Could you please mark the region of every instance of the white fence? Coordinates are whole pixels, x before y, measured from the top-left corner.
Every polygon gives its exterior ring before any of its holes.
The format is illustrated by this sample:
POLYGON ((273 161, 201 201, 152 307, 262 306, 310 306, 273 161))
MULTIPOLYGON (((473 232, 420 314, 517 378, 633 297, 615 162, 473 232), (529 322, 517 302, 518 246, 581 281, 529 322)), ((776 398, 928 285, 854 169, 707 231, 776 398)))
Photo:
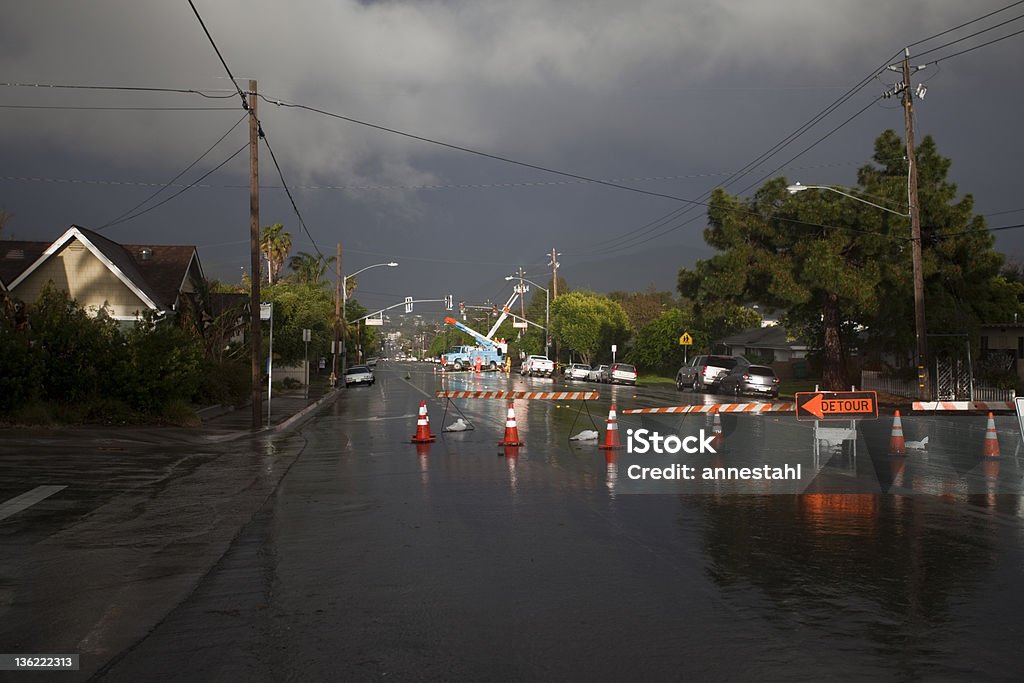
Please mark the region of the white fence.
MULTIPOLYGON (((871 390, 911 398, 917 398, 919 394, 917 381, 908 381, 884 376, 881 372, 864 370, 861 374, 861 390, 871 390)), ((962 398, 980 401, 1013 401, 1016 391, 974 385, 972 396, 962 398)))

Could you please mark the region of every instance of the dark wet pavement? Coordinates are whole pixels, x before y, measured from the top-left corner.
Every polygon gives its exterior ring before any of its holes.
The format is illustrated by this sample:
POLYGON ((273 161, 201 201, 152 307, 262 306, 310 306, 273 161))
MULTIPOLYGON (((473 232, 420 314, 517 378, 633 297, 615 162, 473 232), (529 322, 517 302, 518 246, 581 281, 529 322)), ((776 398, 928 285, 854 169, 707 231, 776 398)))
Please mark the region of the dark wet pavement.
MULTIPOLYGON (((842 451, 818 460, 813 494, 629 493, 624 480, 628 454, 609 459, 592 444, 568 443, 568 435, 593 426, 577 402, 515 402, 523 448, 507 453, 499 447, 508 403, 499 400, 456 403, 476 429, 443 435, 441 428, 459 416, 431 397, 435 389, 495 389, 505 378, 454 374, 441 380, 424 365, 382 370, 374 387, 354 388, 294 435, 265 435, 182 454, 178 445, 130 453, 135 464, 89 452, 80 471, 67 453, 56 461, 69 490, 0 523, 4 547, 16 551, 0 560, 0 641, 36 651, 80 652, 101 680, 277 680, 752 679, 1018 680, 1022 665, 1022 519, 1015 419, 998 420, 1003 455, 997 464, 979 457, 985 419, 903 418, 908 439, 930 434, 932 449, 896 461, 877 451, 888 438, 887 421, 863 427, 856 457, 842 451), (409 443, 422 399, 427 399, 436 443, 418 447, 409 443), (875 493, 844 496, 851 484, 875 493), (103 643, 128 643, 119 649, 101 649, 103 643)), ((809 427, 786 418, 745 418, 728 425, 722 460, 802 459, 814 466, 809 427)), ((617 408, 715 399, 663 389, 614 387, 617 408)), ((512 388, 563 390, 562 383, 511 376, 512 388)), ((589 408, 602 435, 609 402, 605 396, 589 408)), ((689 419, 659 426, 688 433, 707 424, 689 419)), ((51 483, 43 458, 33 481, 51 483)), ((620 426, 662 425, 631 418, 620 426)))

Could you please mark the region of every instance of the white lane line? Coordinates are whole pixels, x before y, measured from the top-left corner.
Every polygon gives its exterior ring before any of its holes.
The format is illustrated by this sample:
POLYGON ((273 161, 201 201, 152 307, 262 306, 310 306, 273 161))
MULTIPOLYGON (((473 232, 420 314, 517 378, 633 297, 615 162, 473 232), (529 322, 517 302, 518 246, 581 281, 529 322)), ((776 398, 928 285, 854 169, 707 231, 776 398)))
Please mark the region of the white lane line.
POLYGON ((47 486, 40 486, 0 504, 0 521, 26 509, 31 506, 53 495, 66 488, 64 485, 51 485, 47 486))

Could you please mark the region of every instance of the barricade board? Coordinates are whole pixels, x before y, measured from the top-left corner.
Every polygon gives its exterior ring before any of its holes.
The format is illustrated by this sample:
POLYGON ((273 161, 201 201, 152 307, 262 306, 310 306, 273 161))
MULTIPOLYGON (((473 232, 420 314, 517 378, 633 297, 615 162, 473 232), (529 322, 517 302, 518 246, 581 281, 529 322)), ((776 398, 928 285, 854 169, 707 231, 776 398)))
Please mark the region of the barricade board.
POLYGON ((600 396, 599 392, 537 392, 515 391, 436 391, 435 397, 440 398, 453 399, 458 398, 497 399, 554 400, 597 400, 600 396))
POLYGON ((629 409, 620 411, 624 414, 676 414, 699 413, 751 413, 782 412, 793 412, 795 408, 795 403, 738 403, 736 404, 709 404, 637 409, 629 409))

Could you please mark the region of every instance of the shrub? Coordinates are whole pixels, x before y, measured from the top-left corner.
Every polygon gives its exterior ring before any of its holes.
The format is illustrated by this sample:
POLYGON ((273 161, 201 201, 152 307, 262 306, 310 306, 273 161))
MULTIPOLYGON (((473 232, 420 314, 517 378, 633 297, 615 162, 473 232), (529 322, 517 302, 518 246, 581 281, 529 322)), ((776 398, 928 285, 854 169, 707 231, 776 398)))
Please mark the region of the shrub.
POLYGON ((238 405, 245 402, 249 397, 251 390, 251 367, 245 364, 228 360, 217 362, 208 360, 204 362, 203 383, 199 393, 200 402, 207 404, 218 404, 238 405))
POLYGON ((201 423, 200 419, 187 401, 179 398, 167 402, 163 407, 160 416, 162 421, 173 426, 192 427, 197 426, 201 423))

